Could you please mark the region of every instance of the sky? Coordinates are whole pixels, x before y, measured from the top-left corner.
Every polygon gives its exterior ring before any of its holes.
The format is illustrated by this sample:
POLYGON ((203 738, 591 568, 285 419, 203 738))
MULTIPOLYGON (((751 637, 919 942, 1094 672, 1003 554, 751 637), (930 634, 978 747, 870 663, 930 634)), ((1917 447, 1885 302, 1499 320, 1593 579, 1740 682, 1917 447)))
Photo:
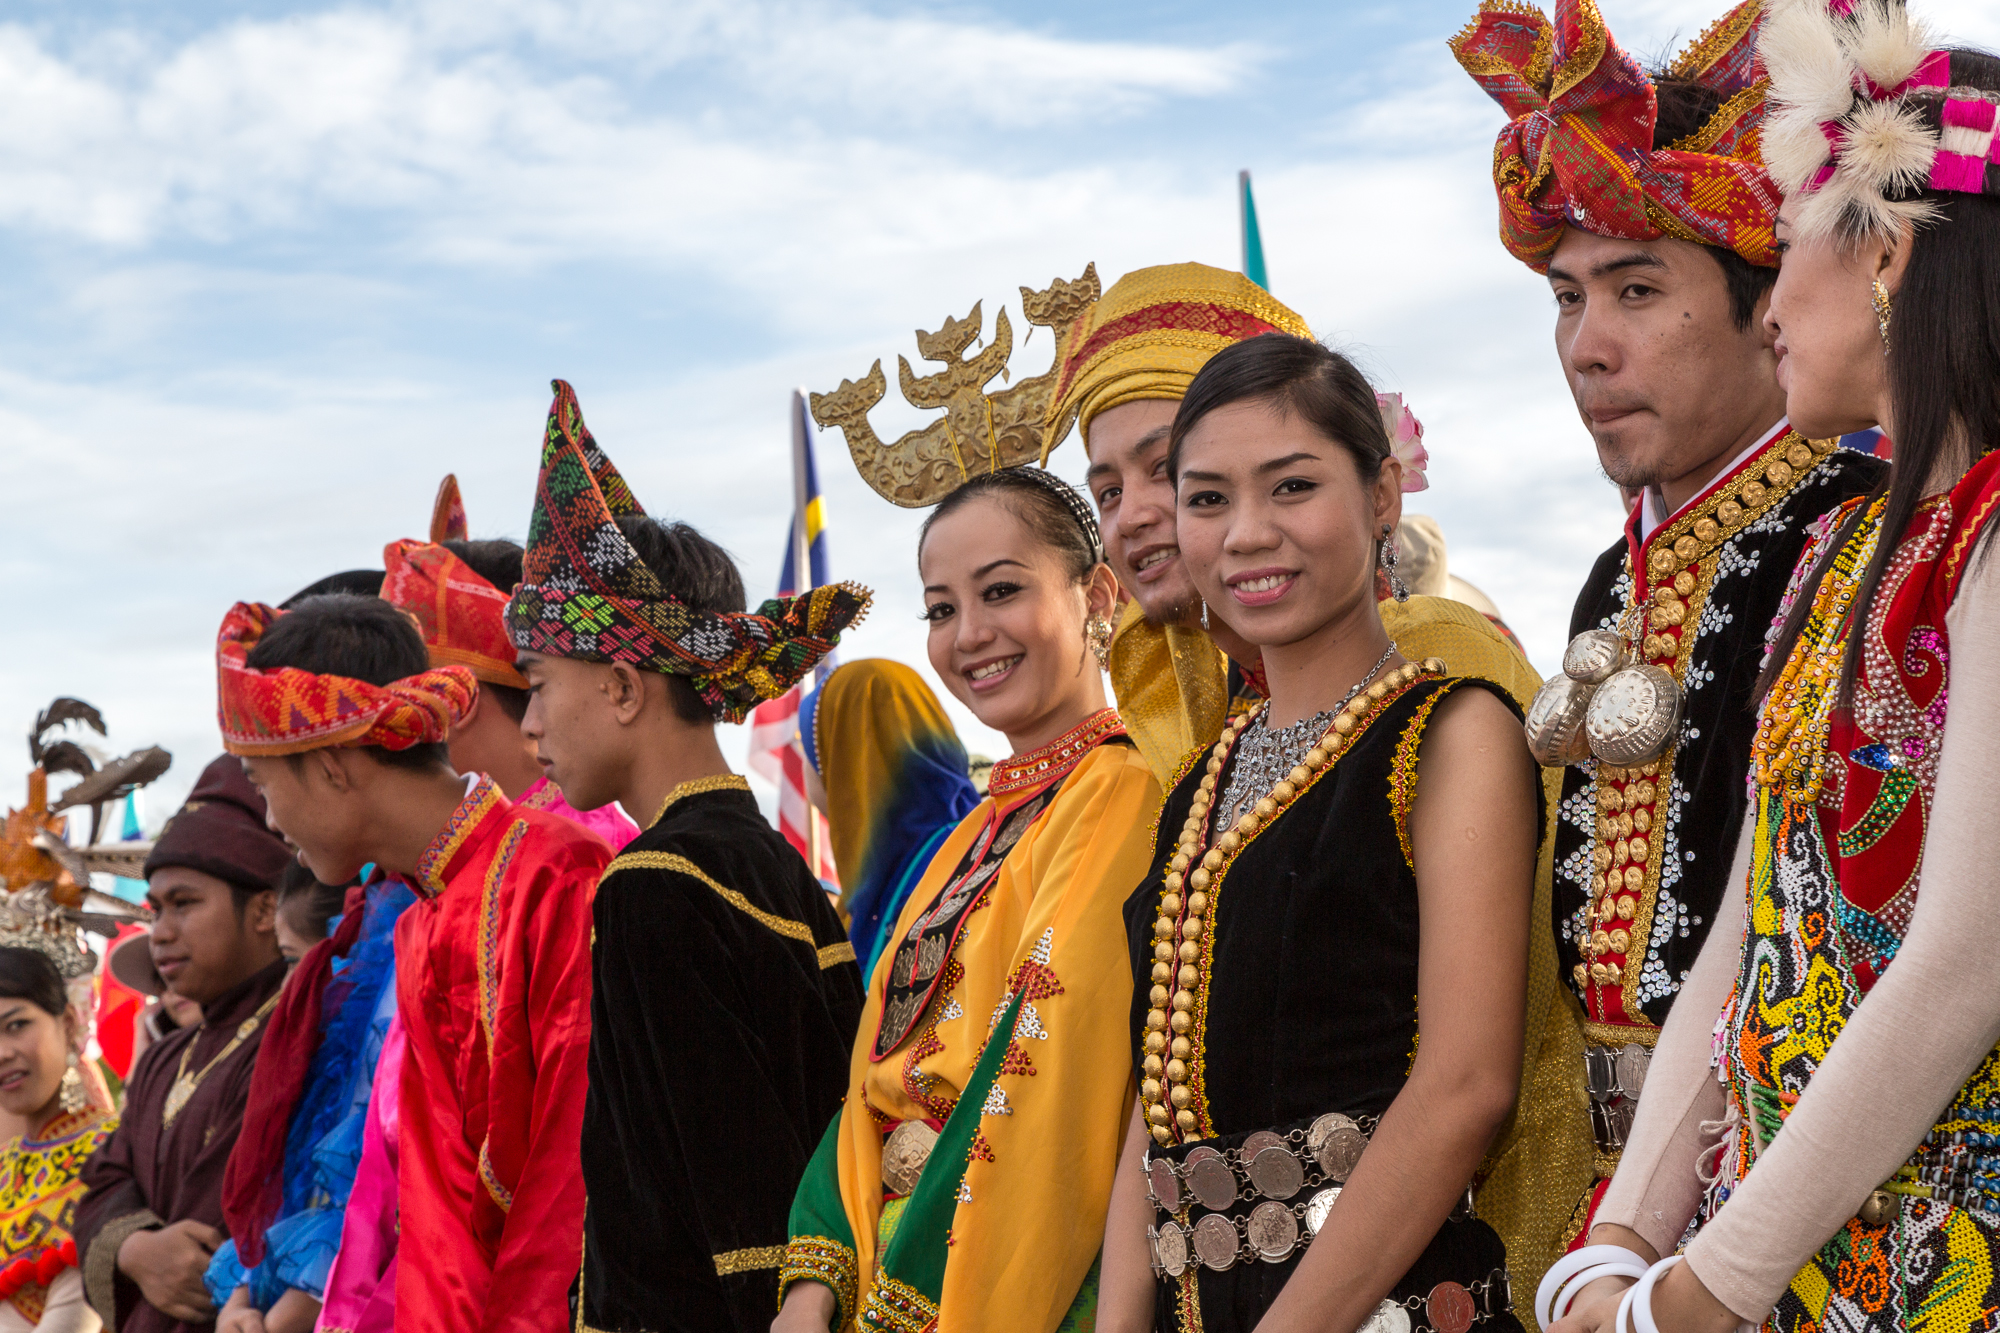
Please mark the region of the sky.
MULTIPOLYGON (((1426 425, 1432 487, 1408 505, 1441 520, 1453 571, 1493 596, 1545 672, 1558 660, 1574 592, 1622 518, 1561 382, 1546 284, 1499 247, 1488 167, 1501 116, 1452 61, 1445 44, 1472 3, 924 4, 843 0, 406 0, 402 3, 13 0, 0 11, 0 572, 20 601, 0 670, 0 735, 20 736, 55 695, 86 698, 108 717, 108 754, 161 743, 177 757, 145 808, 157 826, 217 752, 212 655, 216 625, 235 600, 278 601, 330 571, 379 563, 384 543, 421 534, 441 475, 460 477, 475 537, 524 535, 551 377, 571 380, 593 432, 651 513, 693 522, 736 555, 755 599, 774 591, 790 507, 787 405, 793 387, 827 391, 980 301, 1015 321, 1014 378, 1047 368, 1047 334, 1021 342, 1018 287, 1175 261, 1237 266, 1236 171, 1252 170, 1272 290, 1386 390, 1400 390, 1426 425)), ((840 652, 925 663, 914 540, 921 513, 893 508, 860 483, 837 432, 817 436, 833 574, 874 588, 875 611, 840 652)), ((1667 57, 1717 15, 1691 0, 1605 0, 1615 35, 1640 58, 1667 57)), ((2000 13, 1961 0, 1924 7, 1949 37, 2000 47, 2000 13)), ((873 418, 885 438, 925 422, 892 392, 873 418)), ((951 704, 971 750, 998 756, 1005 743, 951 704)), ((24 790, 0 743, 0 804, 24 790)), ((1050 461, 1073 481, 1083 466, 1074 437, 1050 461)))

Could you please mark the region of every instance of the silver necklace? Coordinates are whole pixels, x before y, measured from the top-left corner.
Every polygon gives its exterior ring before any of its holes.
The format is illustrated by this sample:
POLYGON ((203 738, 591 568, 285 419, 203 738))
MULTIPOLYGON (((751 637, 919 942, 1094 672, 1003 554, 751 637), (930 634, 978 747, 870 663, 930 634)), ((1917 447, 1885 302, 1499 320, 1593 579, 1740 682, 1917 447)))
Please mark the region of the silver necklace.
POLYGON ((1334 706, 1282 728, 1268 728, 1268 703, 1243 733, 1233 751, 1215 829, 1230 828, 1246 809, 1284 777, 1327 732, 1333 720, 1375 677, 1398 650, 1393 640, 1372 668, 1334 706))

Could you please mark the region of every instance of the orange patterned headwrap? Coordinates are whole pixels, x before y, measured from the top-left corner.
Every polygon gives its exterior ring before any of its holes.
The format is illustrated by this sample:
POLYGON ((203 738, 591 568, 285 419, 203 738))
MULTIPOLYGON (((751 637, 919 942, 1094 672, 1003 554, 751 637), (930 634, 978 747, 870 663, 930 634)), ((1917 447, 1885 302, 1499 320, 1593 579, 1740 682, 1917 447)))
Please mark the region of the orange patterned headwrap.
POLYGON ((1667 67, 1667 77, 1690 80, 1722 98, 1718 109, 1695 135, 1654 151, 1657 91, 1643 70, 1611 37, 1595 0, 1557 0, 1553 25, 1537 8, 1510 0, 1484 0, 1477 16, 1449 45, 1461 64, 1511 118, 1496 142, 1493 172, 1500 203, 1500 235, 1508 250, 1536 271, 1545 273, 1565 225, 1623 240, 1674 238, 1731 250, 1755 265, 1775 266, 1773 223, 1779 195, 1760 162, 1759 142, 1767 83, 1756 66, 1754 45, 1764 0, 1742 0, 1667 67))
POLYGON ((349 747, 371 746, 394 750, 446 740, 450 727, 466 715, 477 692, 473 674, 463 666, 440 667, 382 686, 336 675, 322 675, 294 668, 256 669, 246 665, 248 654, 265 631, 283 612, 262 603, 237 603, 225 617, 217 639, 218 717, 226 751, 238 755, 277 756, 334 746, 349 747))
POLYGON ((1079 316, 1071 327, 1046 418, 1041 463, 1066 436, 1073 422, 1084 433, 1095 415, 1128 402, 1147 399, 1181 400, 1195 375, 1215 353, 1232 344, 1270 331, 1311 337, 1306 321, 1243 275, 1197 263, 1154 266, 1127 273, 1079 316))
POLYGON ((467 666, 480 681, 521 689, 529 686, 515 665, 516 652, 505 626, 504 613, 511 589, 502 592, 444 546, 401 539, 384 547, 385 578, 379 596, 412 617, 423 637, 433 666, 467 666))

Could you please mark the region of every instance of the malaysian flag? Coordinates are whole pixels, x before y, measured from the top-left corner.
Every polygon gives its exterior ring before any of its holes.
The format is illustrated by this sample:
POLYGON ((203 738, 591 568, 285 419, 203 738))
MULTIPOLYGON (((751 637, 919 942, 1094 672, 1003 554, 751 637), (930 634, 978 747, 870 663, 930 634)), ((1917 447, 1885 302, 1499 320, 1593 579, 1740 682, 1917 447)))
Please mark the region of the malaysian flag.
MULTIPOLYGON (((806 691, 817 688, 836 663, 831 654, 819 664, 813 675, 780 697, 760 705, 750 714, 749 767, 778 788, 778 828, 832 893, 839 889, 825 817, 809 803, 805 783, 806 761, 799 734, 799 710, 806 691)), ((792 455, 795 504, 777 591, 782 597, 829 583, 821 497, 803 391, 794 391, 792 398, 792 455)))

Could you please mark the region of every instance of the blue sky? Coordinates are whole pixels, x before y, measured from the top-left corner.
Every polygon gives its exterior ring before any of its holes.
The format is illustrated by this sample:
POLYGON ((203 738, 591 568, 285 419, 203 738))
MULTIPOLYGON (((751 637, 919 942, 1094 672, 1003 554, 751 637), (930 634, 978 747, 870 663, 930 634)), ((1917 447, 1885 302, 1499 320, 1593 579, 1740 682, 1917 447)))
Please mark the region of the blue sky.
MULTIPOLYGON (((1546 669, 1559 653, 1572 592, 1620 519, 1553 360, 1546 287, 1497 245, 1487 164, 1500 117, 1445 51, 1467 3, 976 5, 725 0, 451 0, 333 4, 17 0, 0 13, 0 567, 21 600, 0 674, 0 735, 16 733, 58 692, 104 708, 118 749, 159 741, 178 755, 149 816, 157 821, 214 753, 212 633, 234 599, 278 600, 327 571, 378 563, 383 543, 420 532, 439 476, 459 473, 476 536, 524 531, 549 377, 571 379, 594 431, 650 510, 697 523, 737 554, 755 596, 773 587, 789 506, 785 405, 793 385, 826 390, 983 298, 987 319, 1024 284, 1188 259, 1235 265, 1234 172, 1254 171, 1273 291, 1415 408, 1427 425, 1434 487, 1411 505, 1443 521, 1454 569, 1493 595, 1546 669)), ((862 487, 836 435, 819 436, 834 573, 877 589, 877 611, 842 651, 922 661, 912 515, 862 487)), ((1641 56, 1665 54, 1715 15, 1689 0, 1610 3, 1613 31, 1641 56)), ((1927 11, 1955 37, 2000 45, 2000 19, 1964 2, 1927 11)), ((1045 368, 1049 344, 1041 334, 1015 352, 1016 376, 1045 368)), ((885 434, 921 422, 891 396, 875 417, 885 434)), ((1052 461, 1073 478, 1081 455, 1072 441, 1052 461)), ((975 749, 999 747, 959 713, 975 749)))

